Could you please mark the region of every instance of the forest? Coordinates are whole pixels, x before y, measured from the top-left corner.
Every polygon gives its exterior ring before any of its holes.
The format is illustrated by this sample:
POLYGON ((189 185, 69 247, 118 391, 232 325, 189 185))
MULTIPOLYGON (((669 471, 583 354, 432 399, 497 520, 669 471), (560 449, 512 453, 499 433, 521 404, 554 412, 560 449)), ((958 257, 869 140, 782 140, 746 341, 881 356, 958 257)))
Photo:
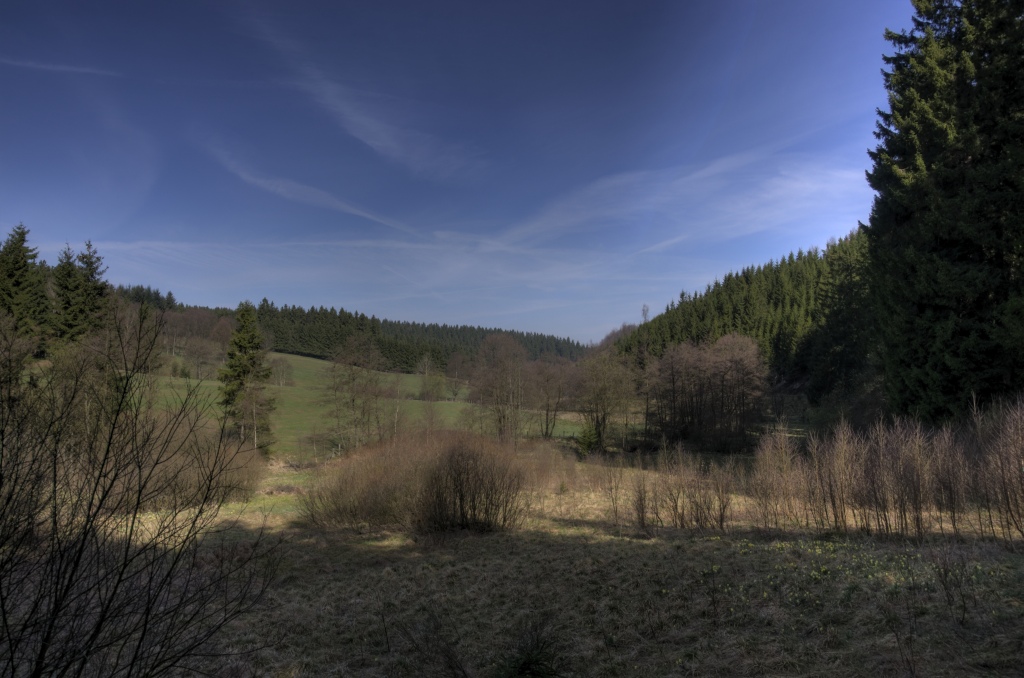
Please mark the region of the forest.
POLYGON ((111 285, 102 255, 90 242, 43 262, 25 224, 12 227, 0 249, 0 672, 4 675, 171 675, 570 676, 597 675, 1013 675, 1024 643, 1024 395, 1024 11, 1019 2, 918 0, 912 31, 886 33, 894 51, 883 59, 889 109, 879 111, 868 181, 875 194, 869 220, 830 242, 724 274, 702 290, 682 292, 657 315, 615 329, 597 344, 504 329, 404 322, 347 310, 242 300, 235 309, 197 307, 145 284, 111 285))

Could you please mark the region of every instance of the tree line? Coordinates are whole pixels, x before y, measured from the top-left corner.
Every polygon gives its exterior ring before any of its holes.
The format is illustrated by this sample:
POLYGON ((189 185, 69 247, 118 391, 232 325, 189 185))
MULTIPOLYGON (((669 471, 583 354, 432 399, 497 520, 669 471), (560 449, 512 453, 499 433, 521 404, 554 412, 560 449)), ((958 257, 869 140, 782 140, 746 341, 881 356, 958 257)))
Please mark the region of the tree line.
MULTIPOLYGON (((488 336, 498 334, 513 337, 533 360, 545 354, 577 361, 588 349, 578 341, 542 334, 463 325, 429 324, 385 320, 341 308, 309 307, 276 304, 264 298, 255 308, 257 323, 270 351, 331 360, 353 340, 372 347, 380 355, 373 360, 382 371, 417 373, 425 359, 442 373, 450 363, 456 366, 466 359, 474 357, 488 336)), ((235 327, 237 310, 185 305, 177 301, 172 292, 163 293, 144 285, 115 287, 114 294, 133 302, 143 303, 165 312, 164 351, 174 359, 179 374, 199 378, 211 376, 214 367, 224 359, 227 343, 235 327)))
POLYGON ((34 338, 38 355, 44 354, 51 346, 72 341, 99 327, 102 321, 102 312, 109 289, 103 277, 106 270, 98 253, 88 240, 80 253, 67 246, 59 253, 57 264, 51 266, 39 258, 37 249, 28 245, 29 229, 19 224, 11 230, 0 248, 0 312, 12 318, 18 336, 34 338))
POLYGON ((876 193, 868 222, 820 252, 814 249, 728 275, 696 294, 684 293, 661 314, 618 341, 620 350, 641 366, 683 342, 706 347, 732 332, 754 339, 766 361, 774 387, 804 392, 811 401, 873 399, 891 413, 910 415, 932 423, 964 417, 974 410, 1016 395, 1024 376, 1024 156, 1024 7, 1019 0, 915 0, 912 29, 885 33, 895 52, 884 57, 884 82, 890 106, 878 112, 877 147, 869 152, 873 165, 866 178, 876 193))
POLYGON ((385 370, 415 374, 419 362, 426 356, 443 369, 454 354, 475 355, 486 337, 492 334, 504 334, 514 337, 527 351, 532 359, 547 354, 578 360, 585 351, 584 345, 570 339, 541 334, 462 325, 431 324, 384 320, 343 309, 283 305, 279 307, 264 298, 256 308, 260 326, 268 336, 273 350, 330 360, 353 335, 367 336, 380 352, 385 370))

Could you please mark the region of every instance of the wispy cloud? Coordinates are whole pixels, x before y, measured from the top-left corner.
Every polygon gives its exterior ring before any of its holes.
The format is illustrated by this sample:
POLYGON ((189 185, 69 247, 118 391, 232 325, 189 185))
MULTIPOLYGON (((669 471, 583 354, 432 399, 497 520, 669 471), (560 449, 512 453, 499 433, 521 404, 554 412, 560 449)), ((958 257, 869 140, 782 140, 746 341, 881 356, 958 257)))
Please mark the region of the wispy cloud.
POLYGON ((346 132, 388 160, 401 164, 419 175, 441 179, 479 168, 481 164, 479 153, 461 144, 452 143, 398 121, 401 116, 395 109, 395 100, 351 88, 328 76, 306 53, 299 44, 290 39, 266 21, 254 18, 251 22, 258 37, 273 48, 288 64, 295 74, 294 86, 304 92, 346 132))
POLYGON ((806 228, 813 223, 832 231, 839 222, 851 228, 870 206, 870 191, 859 168, 836 166, 824 159, 779 153, 773 148, 722 157, 701 166, 677 166, 656 170, 627 172, 606 176, 551 201, 533 217, 507 229, 499 239, 505 245, 536 246, 571 235, 604 242, 612 240, 637 255, 659 252, 684 242, 719 242, 759 232, 806 228))
POLYGON ((553 200, 534 217, 509 229, 504 239, 511 242, 551 240, 573 232, 595 233, 603 229, 624 228, 654 231, 680 224, 694 205, 720 193, 728 182, 727 177, 737 175, 747 167, 768 157, 768 150, 722 157, 700 167, 676 166, 663 169, 625 172, 606 176, 553 200))
POLYGON ((15 67, 57 73, 77 74, 110 77, 123 77, 122 73, 108 70, 84 66, 79 66, 63 64, 55 64, 45 63, 0 57, 0 64, 15 67))
POLYGON ((211 152, 214 156, 225 168, 244 182, 293 202, 349 214, 383 225, 410 235, 419 235, 416 230, 399 222, 376 214, 337 197, 326 191, 284 178, 273 178, 260 176, 238 161, 223 149, 214 147, 211 152))

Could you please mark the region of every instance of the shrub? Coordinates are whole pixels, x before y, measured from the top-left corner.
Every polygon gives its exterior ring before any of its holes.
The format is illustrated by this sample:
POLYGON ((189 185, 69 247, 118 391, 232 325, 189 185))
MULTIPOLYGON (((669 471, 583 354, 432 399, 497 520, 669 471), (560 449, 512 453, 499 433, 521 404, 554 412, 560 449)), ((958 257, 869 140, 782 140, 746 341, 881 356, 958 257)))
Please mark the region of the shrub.
POLYGON ((369 447, 322 469, 311 490, 301 497, 302 513, 310 523, 320 527, 367 527, 375 529, 407 523, 418 488, 416 458, 404 453, 404 447, 379 445, 369 447))
POLYGON ((442 532, 454 529, 466 529, 483 532, 517 528, 526 514, 525 476, 511 456, 478 440, 464 440, 456 441, 447 447, 427 469, 416 508, 415 527, 422 532, 442 532))
POLYGON ((752 498, 757 522, 763 529, 780 529, 799 522, 799 513, 797 505, 799 490, 804 481, 800 460, 796 455, 796 448, 788 431, 784 426, 779 426, 762 437, 755 454, 754 468, 749 482, 749 491, 752 498))
POLYGON ((532 616, 519 624, 512 640, 508 644, 496 675, 500 678, 556 678, 570 674, 569 663, 566 658, 569 648, 562 629, 554 623, 553 613, 546 613, 532 616))
POLYGON ((526 475, 519 461, 508 449, 481 437, 451 434, 427 439, 405 438, 365 448, 322 469, 318 480, 302 500, 303 513, 309 522, 322 527, 401 527, 429 533, 457 529, 480 531, 515 529, 525 517, 528 501, 526 475))

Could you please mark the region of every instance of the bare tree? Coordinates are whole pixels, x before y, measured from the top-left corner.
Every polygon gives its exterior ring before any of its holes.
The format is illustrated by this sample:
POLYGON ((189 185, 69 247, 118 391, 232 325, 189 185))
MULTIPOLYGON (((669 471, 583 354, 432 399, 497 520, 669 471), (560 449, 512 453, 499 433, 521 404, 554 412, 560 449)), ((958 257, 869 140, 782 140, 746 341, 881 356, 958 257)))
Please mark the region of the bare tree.
POLYGON ((633 377, 627 365, 611 350, 603 350, 582 361, 577 406, 582 417, 595 436, 595 448, 600 451, 604 449, 610 426, 615 417, 626 413, 633 396, 633 377))
POLYGON ((337 451, 385 438, 389 429, 384 405, 390 388, 385 375, 379 371, 383 364, 383 359, 376 345, 366 336, 352 336, 345 344, 327 369, 327 380, 323 402, 328 405, 337 451))
POLYGON ((530 388, 529 389, 531 405, 540 412, 541 435, 546 438, 553 437, 559 414, 566 409, 569 389, 569 371, 572 365, 567 359, 544 356, 529 365, 530 388))
POLYGON ((0 317, 0 674, 14 676, 155 676, 191 667, 221 627, 253 606, 268 585, 273 571, 261 532, 246 543, 218 540, 218 509, 239 489, 243 460, 236 447, 228 445, 223 426, 210 421, 212 403, 202 400, 196 386, 184 391, 169 410, 155 409, 150 372, 160 337, 160 324, 144 310, 121 309, 99 333, 53 356, 51 365, 29 365, 32 343, 16 337, 12 319, 0 317))
POLYGON ((294 385, 294 378, 293 380, 294 369, 290 361, 285 357, 278 355, 270 360, 271 378, 273 384, 280 387, 294 385))
POLYGON ((479 401, 490 413, 494 428, 500 440, 508 442, 515 442, 521 434, 524 399, 524 375, 526 351, 514 338, 503 334, 491 334, 484 339, 478 353, 478 365, 474 380, 474 392, 479 401))
POLYGON ((445 382, 443 373, 435 364, 429 353, 423 355, 417 366, 417 372, 420 376, 420 389, 419 398, 425 401, 436 401, 441 399, 444 390, 445 382))
POLYGON ((758 423, 765 386, 766 371, 756 343, 750 338, 737 335, 725 335, 713 345, 701 347, 686 343, 669 347, 659 360, 650 364, 655 374, 651 388, 653 393, 652 416, 654 427, 666 440, 696 439, 716 449, 733 449, 746 446, 752 439, 748 431, 758 423))
POLYGON ((457 352, 448 358, 446 369, 446 390, 450 400, 455 401, 463 389, 468 383, 468 379, 472 371, 472 364, 467 360, 463 354, 457 352))

